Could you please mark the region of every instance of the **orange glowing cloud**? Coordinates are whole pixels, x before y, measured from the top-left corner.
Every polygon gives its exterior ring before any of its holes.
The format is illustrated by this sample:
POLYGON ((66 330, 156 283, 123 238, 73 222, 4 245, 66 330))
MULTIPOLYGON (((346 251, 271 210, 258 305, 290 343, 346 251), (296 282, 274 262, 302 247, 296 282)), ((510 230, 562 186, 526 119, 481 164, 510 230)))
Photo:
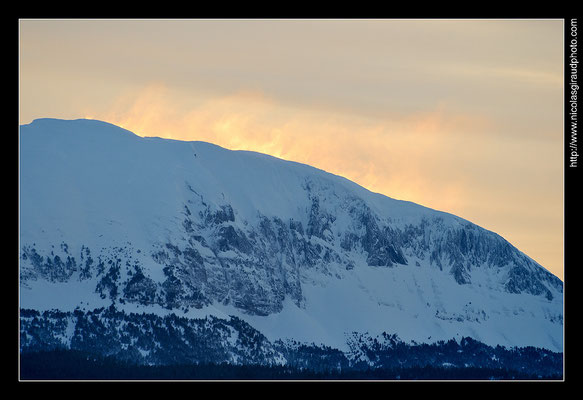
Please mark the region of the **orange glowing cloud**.
POLYGON ((443 210, 459 211, 467 196, 467 186, 461 180, 456 183, 457 163, 443 163, 443 155, 452 152, 463 140, 463 129, 483 130, 487 121, 447 112, 445 104, 432 112, 387 119, 366 118, 355 115, 339 115, 324 111, 305 110, 282 105, 258 92, 241 92, 227 96, 204 99, 178 99, 181 95, 160 84, 145 87, 138 95, 122 97, 115 102, 110 111, 96 117, 121 126, 143 136, 156 136, 179 140, 198 140, 211 142, 229 149, 257 151, 285 159, 308 164, 348 178, 373 191, 397 198, 413 201, 443 210), (431 173, 426 172, 437 166, 441 172, 437 176, 437 168, 431 173))
POLYGON ((257 151, 285 159, 305 163, 345 177, 373 191, 455 214, 497 232, 562 279, 563 269, 563 233, 562 62, 563 20, 439 20, 221 21, 93 21, 25 20, 20 23, 19 99, 21 124, 44 117, 73 119, 83 115, 123 126, 139 135, 211 142, 226 148, 257 151))
MULTIPOLYGON (((240 92, 224 96, 192 97, 158 83, 143 88, 138 94, 122 96, 104 113, 93 117, 119 125, 141 136, 155 136, 184 141, 207 141, 232 150, 251 150, 310 165, 347 178, 371 190, 391 197, 415 202, 436 209, 453 213, 500 233, 528 254, 528 230, 532 228, 526 221, 517 221, 517 209, 502 200, 510 194, 526 205, 533 195, 520 189, 520 179, 528 186, 525 176, 513 177, 508 162, 516 163, 516 157, 507 157, 512 152, 517 152, 524 142, 513 142, 508 138, 504 147, 487 133, 500 128, 483 116, 453 112, 445 102, 431 111, 376 118, 334 113, 325 110, 303 109, 284 105, 259 92, 240 92), (523 233, 518 227, 520 222, 525 226, 523 233)), ((537 212, 549 215, 548 220, 560 220, 560 211, 538 207, 537 212)), ((562 243, 546 243, 549 254, 562 246, 562 243)), ((519 166, 513 164, 512 169, 520 172, 519 166)), ((560 232, 562 226, 552 227, 560 232)), ((540 197, 536 201, 544 203, 544 199, 540 197)))

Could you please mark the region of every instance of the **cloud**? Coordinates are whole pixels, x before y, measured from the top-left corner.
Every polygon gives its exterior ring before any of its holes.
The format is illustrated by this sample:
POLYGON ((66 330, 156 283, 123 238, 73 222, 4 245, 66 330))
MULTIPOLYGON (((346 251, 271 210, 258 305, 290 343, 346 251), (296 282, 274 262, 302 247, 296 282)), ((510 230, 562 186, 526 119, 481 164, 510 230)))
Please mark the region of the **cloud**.
MULTIPOLYGON (((538 231, 552 230, 554 237, 561 237, 561 226, 540 226, 554 220, 561 221, 562 211, 543 204, 556 204, 556 196, 561 194, 561 188, 553 184, 548 168, 531 163, 537 158, 548 156, 548 145, 544 142, 530 142, 503 135, 504 127, 483 115, 474 115, 457 111, 445 101, 430 111, 394 114, 381 119, 285 105, 259 91, 239 91, 227 95, 203 97, 184 93, 159 83, 154 83, 137 92, 120 96, 104 113, 92 116, 124 127, 141 136, 154 136, 187 141, 207 141, 229 149, 258 151, 288 160, 305 163, 352 180, 368 189, 394 198, 412 201, 436 209, 453 213, 503 235, 532 257, 535 252, 526 245, 539 241, 527 239, 535 224, 538 231), (540 213, 538 221, 521 219, 520 215, 525 215, 525 206, 540 213), (549 180, 546 190, 536 183, 549 180)), ((557 259, 557 240, 533 257, 544 265, 550 264, 546 260, 557 259)), ((554 269, 554 273, 562 277, 561 270, 554 269)))
MULTIPOLYGON (((561 229, 548 227, 548 221, 562 221, 562 96, 561 92, 563 20, 180 20, 105 20, 25 20, 20 23, 20 117, 23 124, 40 117, 75 118, 85 116, 118 124, 142 136, 157 136, 181 140, 204 140, 232 149, 252 150, 311 165, 348 178, 371 190, 459 215, 510 238, 531 237, 533 231, 550 242, 562 237, 561 229)), ((553 272, 562 277, 562 257, 542 258, 540 263, 556 265, 553 272)), ((519 248, 538 260, 539 241, 519 248)))
POLYGON ((452 210, 463 201, 465 190, 461 181, 456 182, 458 160, 456 147, 465 140, 463 132, 469 130, 475 133, 485 129, 488 125, 487 121, 476 117, 454 114, 444 104, 432 111, 382 119, 368 118, 285 106, 259 92, 239 92, 226 96, 186 101, 181 94, 161 84, 152 84, 142 89, 138 94, 120 97, 107 112, 95 116, 126 128, 142 136, 158 136, 172 139, 208 141, 233 150, 252 150, 311 165, 348 178, 371 190, 394 197, 419 202, 436 208, 452 210))

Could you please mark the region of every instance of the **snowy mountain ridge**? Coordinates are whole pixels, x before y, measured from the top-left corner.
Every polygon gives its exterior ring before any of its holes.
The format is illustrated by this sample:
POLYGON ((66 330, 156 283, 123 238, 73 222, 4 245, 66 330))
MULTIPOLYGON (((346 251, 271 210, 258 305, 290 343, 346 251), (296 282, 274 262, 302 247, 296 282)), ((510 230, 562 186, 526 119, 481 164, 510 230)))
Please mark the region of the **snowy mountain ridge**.
POLYGON ((287 339, 319 343, 347 350, 352 332, 396 334, 406 341, 430 342, 468 336, 492 346, 534 346, 562 352, 563 323, 562 282, 500 236, 456 216, 371 192, 346 179, 305 165, 250 151, 230 151, 208 143, 140 137, 119 127, 101 121, 41 119, 20 127, 20 303, 25 309, 70 311, 114 305, 119 310, 196 318, 238 316, 272 341, 287 339))

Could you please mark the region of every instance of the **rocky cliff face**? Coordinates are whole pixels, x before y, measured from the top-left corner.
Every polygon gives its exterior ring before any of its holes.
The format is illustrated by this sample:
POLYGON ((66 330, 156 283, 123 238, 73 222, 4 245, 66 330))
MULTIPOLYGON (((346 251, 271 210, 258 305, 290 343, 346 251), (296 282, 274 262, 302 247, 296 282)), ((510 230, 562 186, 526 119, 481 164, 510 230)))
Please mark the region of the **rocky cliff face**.
POLYGON ((450 339, 459 333, 506 344, 531 344, 562 350, 562 282, 498 235, 455 216, 371 193, 344 179, 313 168, 249 152, 232 152, 204 143, 141 138, 113 126, 95 121, 40 120, 21 128, 21 303, 28 308, 46 309, 49 297, 57 305, 79 306, 158 307, 178 314, 224 307, 253 322, 289 314, 291 307, 322 324, 318 329, 334 330, 341 326, 356 331, 382 327, 409 337, 450 339), (326 313, 318 287, 325 291, 330 316, 342 312, 341 321, 324 322, 313 309, 326 313), (523 326, 537 327, 541 334, 530 336, 518 325, 504 326, 518 315, 523 326), (363 309, 369 314, 370 324, 361 316, 363 309))
POLYGON ((94 279, 97 293, 110 299, 144 304, 158 304, 170 309, 189 307, 199 308, 217 302, 230 304, 250 314, 267 315, 281 311, 284 298, 289 297, 300 307, 302 303, 302 276, 310 269, 327 276, 342 276, 342 270, 351 270, 360 265, 383 268, 402 266, 420 268, 419 260, 423 260, 426 268, 438 268, 460 285, 472 285, 472 270, 481 268, 489 273, 504 275, 498 286, 491 289, 519 294, 524 293, 544 297, 550 301, 563 290, 561 281, 521 253, 502 238, 468 222, 456 227, 446 227, 439 216, 402 227, 393 227, 390 222, 384 222, 359 199, 342 199, 341 216, 350 223, 348 227, 339 228, 334 225, 336 216, 320 205, 320 198, 308 192, 312 202, 305 229, 300 221, 261 216, 255 226, 245 221, 237 225, 232 207, 226 204, 217 210, 207 208, 194 216, 185 203, 181 224, 175 233, 180 240, 156 243, 150 254, 151 260, 164 273, 164 280, 158 283, 145 273, 142 263, 132 257, 133 247, 107 249, 94 260, 90 248, 82 244, 78 255, 69 254, 67 243, 60 243, 59 251, 41 255, 34 246, 23 245, 21 279, 24 284, 31 279, 43 279, 54 282, 94 279))

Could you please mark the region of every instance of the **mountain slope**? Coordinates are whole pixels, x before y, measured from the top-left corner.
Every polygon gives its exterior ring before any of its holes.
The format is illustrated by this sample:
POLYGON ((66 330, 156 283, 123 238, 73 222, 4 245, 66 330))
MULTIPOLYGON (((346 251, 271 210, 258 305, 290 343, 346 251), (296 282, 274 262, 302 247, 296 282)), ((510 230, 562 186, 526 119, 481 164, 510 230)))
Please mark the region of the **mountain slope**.
POLYGON ((155 138, 141 138, 128 131, 100 121, 40 119, 20 128, 20 307, 39 310, 107 307, 113 303, 119 310, 179 315, 193 318, 238 316, 271 340, 290 339, 324 344, 348 351, 351 332, 396 334, 405 341, 430 342, 467 336, 491 345, 542 347, 562 352, 562 282, 498 235, 455 216, 371 192, 347 180, 312 167, 253 152, 230 151, 205 142, 184 142, 155 138))

